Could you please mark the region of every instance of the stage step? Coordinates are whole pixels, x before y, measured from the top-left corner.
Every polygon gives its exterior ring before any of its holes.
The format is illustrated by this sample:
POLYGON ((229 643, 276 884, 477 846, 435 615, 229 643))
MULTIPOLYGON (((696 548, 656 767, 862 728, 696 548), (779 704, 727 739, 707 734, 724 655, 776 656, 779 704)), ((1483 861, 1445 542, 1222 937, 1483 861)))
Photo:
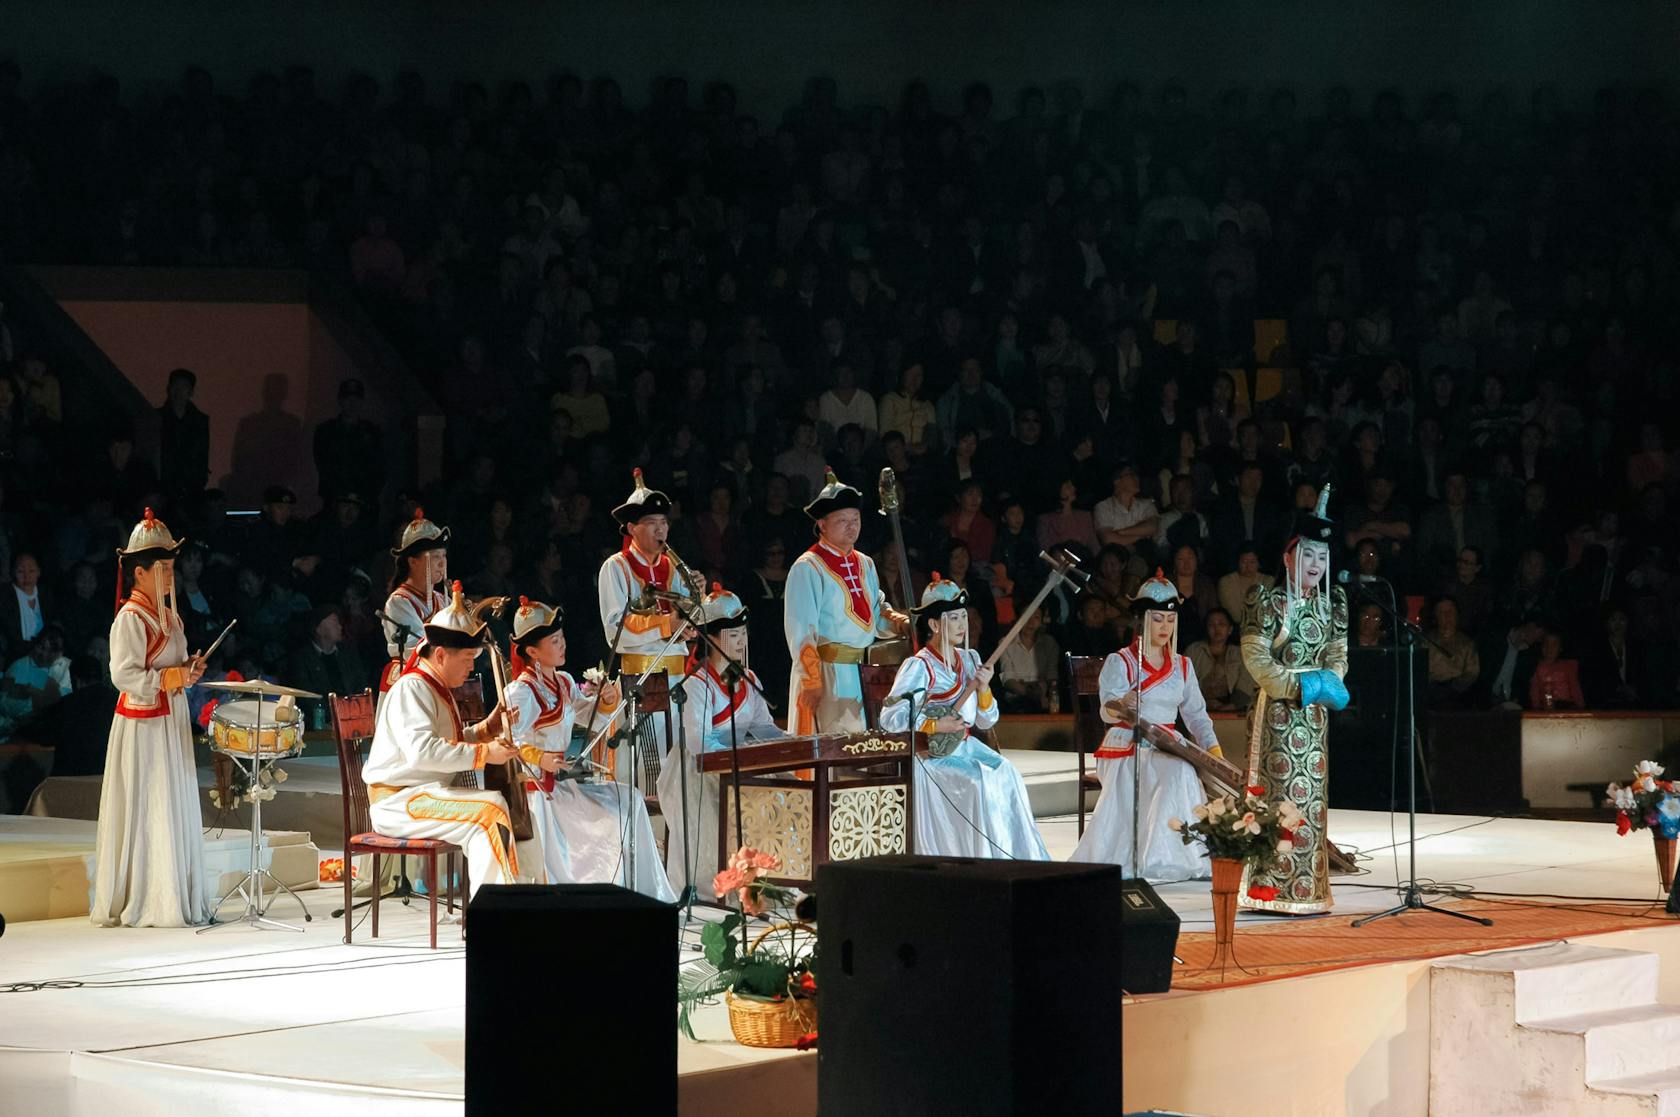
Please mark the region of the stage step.
POLYGON ((1580 1114, 1584 1117, 1680 1117, 1680 1007, 1656 1003, 1660 961, 1655 954, 1564 944, 1444 960, 1431 967, 1430 1112, 1475 1113, 1482 1117, 1544 1117, 1580 1114))

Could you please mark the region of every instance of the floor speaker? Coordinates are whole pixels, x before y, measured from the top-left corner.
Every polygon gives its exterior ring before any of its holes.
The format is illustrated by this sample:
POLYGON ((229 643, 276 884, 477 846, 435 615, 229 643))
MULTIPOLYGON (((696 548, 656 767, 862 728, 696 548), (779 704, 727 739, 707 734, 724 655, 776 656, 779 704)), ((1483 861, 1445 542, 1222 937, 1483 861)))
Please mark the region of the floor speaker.
POLYGON ((1171 984, 1173 959, 1180 926, 1180 918, 1144 879, 1128 879, 1122 882, 1121 946, 1122 956, 1122 985, 1125 992, 1134 994, 1167 992, 1171 984))
POLYGON ((820 865, 815 889, 820 899, 818 985, 820 991, 819 1110, 825 1117, 958 1114, 973 1117, 995 1114, 1113 1112, 1120 1098, 1120 957, 1121 874, 1117 865, 891 856, 820 865))
POLYGON ((612 884, 492 885, 479 889, 468 912, 465 1079, 466 1115, 550 1112, 564 1099, 564 1108, 580 1112, 674 1114, 677 1107, 677 1037, 673 1012, 678 951, 677 916, 673 907, 612 884))

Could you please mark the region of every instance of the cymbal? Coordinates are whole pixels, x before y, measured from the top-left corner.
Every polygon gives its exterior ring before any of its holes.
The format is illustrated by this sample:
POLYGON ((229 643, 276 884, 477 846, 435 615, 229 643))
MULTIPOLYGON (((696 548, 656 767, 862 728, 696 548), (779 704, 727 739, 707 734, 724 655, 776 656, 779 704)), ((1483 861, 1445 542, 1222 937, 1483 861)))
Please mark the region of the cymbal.
POLYGON ((276 683, 271 683, 260 679, 248 681, 201 681, 198 685, 211 689, 266 696, 290 696, 302 698, 320 698, 320 694, 276 683))

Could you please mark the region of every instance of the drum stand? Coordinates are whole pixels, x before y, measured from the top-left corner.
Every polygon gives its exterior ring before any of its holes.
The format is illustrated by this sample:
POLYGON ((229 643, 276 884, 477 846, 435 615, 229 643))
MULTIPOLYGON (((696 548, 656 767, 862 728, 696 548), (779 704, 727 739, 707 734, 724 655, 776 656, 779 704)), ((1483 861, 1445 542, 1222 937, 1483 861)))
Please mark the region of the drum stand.
POLYGON ((265 754, 261 752, 262 701, 259 693, 256 724, 252 729, 254 750, 246 755, 231 751, 224 752, 244 769, 242 761, 249 761, 247 790, 251 792, 251 840, 249 869, 243 878, 221 896, 211 911, 211 923, 196 933, 201 934, 213 929, 239 924, 249 924, 256 928, 304 932, 304 928, 266 918, 267 909, 282 891, 298 903, 307 923, 312 917, 300 897, 261 864, 262 845, 261 806, 263 799, 259 776, 265 764, 296 754, 296 749, 290 752, 265 754), (214 914, 237 892, 245 899, 245 910, 232 921, 217 921, 214 914), (274 889, 265 904, 263 878, 272 882, 274 889))

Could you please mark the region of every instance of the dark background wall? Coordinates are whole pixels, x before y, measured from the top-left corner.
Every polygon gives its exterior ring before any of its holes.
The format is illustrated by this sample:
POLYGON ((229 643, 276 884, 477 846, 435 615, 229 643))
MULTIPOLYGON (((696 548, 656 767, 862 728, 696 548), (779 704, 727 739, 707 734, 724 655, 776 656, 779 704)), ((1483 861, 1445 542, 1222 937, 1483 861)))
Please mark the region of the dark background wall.
POLYGON ((1541 81, 1574 95, 1611 81, 1671 83, 1680 35, 1680 5, 1664 0, 940 0, 743 0, 739 2, 523 0, 418 0, 376 3, 359 0, 57 0, 6 5, 0 53, 16 54, 31 83, 103 69, 137 93, 174 80, 188 60, 208 65, 227 91, 240 91, 250 72, 306 60, 316 65, 324 94, 356 67, 387 79, 402 67, 415 67, 434 83, 434 98, 454 76, 540 78, 559 69, 618 76, 630 104, 641 105, 654 78, 676 72, 697 83, 719 76, 736 83, 744 108, 781 111, 814 72, 838 78, 842 103, 894 102, 907 74, 935 75, 935 95, 950 98, 952 81, 980 75, 995 83, 1001 115, 1009 115, 1019 85, 1075 78, 1098 100, 1122 77, 1147 88, 1178 78, 1199 98, 1234 83, 1295 83, 1308 94, 1302 109, 1317 108, 1316 91, 1343 82, 1362 94, 1391 83, 1418 93, 1447 86, 1468 97, 1507 82, 1520 94, 1541 81))

